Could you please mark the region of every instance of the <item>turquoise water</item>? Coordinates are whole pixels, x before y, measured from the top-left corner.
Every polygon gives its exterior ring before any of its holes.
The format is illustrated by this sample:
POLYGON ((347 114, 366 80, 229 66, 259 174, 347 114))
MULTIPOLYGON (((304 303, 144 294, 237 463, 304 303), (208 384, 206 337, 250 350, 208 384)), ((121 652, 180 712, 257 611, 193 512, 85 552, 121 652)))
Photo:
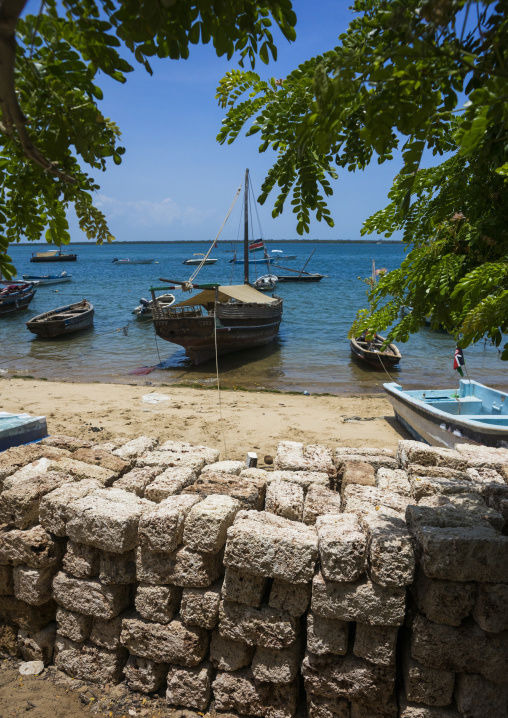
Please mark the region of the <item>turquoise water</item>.
MULTIPOLYGON (((56 274, 65 269, 73 277, 70 283, 39 288, 28 310, 0 319, 0 376, 31 375, 38 378, 129 383, 152 383, 197 382, 214 385, 216 364, 209 362, 194 368, 179 346, 155 338, 151 321, 138 320, 131 312, 139 303, 140 297, 150 298, 149 286, 161 286, 160 278, 188 280, 194 268, 181 264, 195 252, 206 252, 209 244, 136 244, 119 245, 74 245, 78 258, 76 263, 32 264, 28 261, 35 246, 15 246, 10 251, 19 274, 56 274), (94 330, 52 340, 40 340, 26 329, 25 322, 33 316, 84 298, 92 302, 95 308, 94 330), (154 258, 158 265, 119 265, 111 263, 114 257, 135 259, 154 258), (143 365, 157 367, 148 376, 130 373, 143 365)), ((366 303, 365 284, 357 278, 371 275, 372 258, 378 268, 395 269, 404 256, 403 246, 393 244, 327 244, 300 242, 268 245, 298 257, 286 265, 300 269, 314 248, 315 253, 306 269, 330 275, 317 284, 278 285, 277 292, 284 300, 284 313, 278 343, 219 358, 221 384, 241 387, 355 394, 380 390, 387 374, 360 366, 351 358, 347 333, 357 309, 366 303)), ((457 385, 458 378, 453 370, 454 340, 446 334, 425 329, 400 347, 403 357, 399 370, 391 370, 392 377, 406 388, 439 388, 457 385)), ((496 348, 481 344, 464 351, 470 378, 501 388, 506 387, 507 367, 496 348)), ((232 256, 229 243, 223 243, 211 253, 220 261, 201 270, 198 282, 219 281, 225 284, 243 282, 243 266, 228 263, 232 256)), ((251 266, 251 279, 266 271, 264 265, 251 266)))

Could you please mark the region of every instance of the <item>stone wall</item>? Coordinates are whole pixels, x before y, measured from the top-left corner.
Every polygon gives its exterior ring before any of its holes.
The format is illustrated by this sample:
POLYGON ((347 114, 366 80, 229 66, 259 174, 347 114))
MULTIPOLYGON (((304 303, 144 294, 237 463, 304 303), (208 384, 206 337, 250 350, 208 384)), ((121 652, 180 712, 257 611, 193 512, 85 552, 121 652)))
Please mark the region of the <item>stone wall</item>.
POLYGON ((212 703, 217 710, 269 718, 293 718, 299 704, 306 702, 310 718, 484 718, 508 718, 508 537, 502 533, 508 519, 508 451, 461 446, 455 451, 432 448, 414 441, 400 441, 397 456, 387 450, 322 447, 281 442, 272 472, 245 468, 244 462, 220 461, 218 452, 202 447, 141 437, 122 446, 114 442, 100 445, 55 435, 36 444, 8 450, 0 455, 0 647, 27 660, 42 660, 79 679, 95 682, 125 682, 133 690, 147 693, 165 691, 168 704, 203 711, 212 703))

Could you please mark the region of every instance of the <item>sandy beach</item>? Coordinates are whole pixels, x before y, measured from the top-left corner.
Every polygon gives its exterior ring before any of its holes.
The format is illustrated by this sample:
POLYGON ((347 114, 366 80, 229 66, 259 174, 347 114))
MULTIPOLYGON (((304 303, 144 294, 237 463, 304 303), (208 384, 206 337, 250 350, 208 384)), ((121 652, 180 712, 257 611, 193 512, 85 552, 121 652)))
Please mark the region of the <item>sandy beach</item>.
POLYGON ((128 440, 143 434, 166 440, 171 439, 209 446, 221 450, 221 458, 243 459, 248 451, 257 451, 261 463, 266 454, 274 455, 278 442, 282 440, 302 441, 306 444, 320 443, 330 446, 365 446, 395 448, 399 439, 409 437, 395 420, 391 406, 383 395, 333 396, 234 391, 222 391, 220 405, 217 391, 178 387, 37 381, 30 379, 2 379, 0 383, 0 410, 14 413, 23 412, 47 417, 48 433, 59 433, 96 439, 97 443, 117 438, 128 440), (153 403, 147 400, 154 396, 164 395, 165 400, 153 403))

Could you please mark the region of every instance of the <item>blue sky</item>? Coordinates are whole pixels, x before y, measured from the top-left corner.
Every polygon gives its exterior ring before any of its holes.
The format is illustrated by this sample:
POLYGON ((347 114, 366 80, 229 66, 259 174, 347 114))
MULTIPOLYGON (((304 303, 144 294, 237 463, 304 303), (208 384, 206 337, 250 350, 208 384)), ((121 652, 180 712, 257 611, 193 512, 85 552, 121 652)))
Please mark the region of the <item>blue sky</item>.
MULTIPOLYGON (((171 240, 207 240, 216 235, 248 166, 254 189, 258 194, 262 182, 275 157, 271 150, 259 155, 257 137, 240 138, 231 146, 221 146, 215 141, 224 115, 214 96, 220 78, 237 63, 216 56, 212 44, 205 46, 192 46, 189 60, 155 61, 153 77, 139 66, 129 76, 124 86, 105 77, 98 78, 105 94, 101 107, 104 114, 114 120, 122 129, 122 143, 127 149, 121 167, 110 163, 106 173, 94 176, 102 188, 94 199, 107 215, 111 230, 118 241, 171 240)), ((399 166, 397 160, 380 166, 375 163, 365 171, 356 174, 343 172, 333 184, 334 194, 329 203, 335 222, 334 229, 320 222, 312 222, 309 238, 326 239, 360 239, 360 230, 364 219, 387 203, 387 193, 399 166)), ((304 0, 294 0, 293 4, 298 18, 296 43, 289 44, 281 35, 277 36, 278 60, 266 66, 259 61, 255 70, 264 77, 283 77, 302 62, 333 47, 349 22, 351 15, 346 3, 335 0, 318 0, 314 4, 304 0)), ((264 238, 280 239, 297 238, 295 217, 288 206, 281 218, 271 219, 274 196, 258 209, 264 238)), ((240 202, 237 214, 233 214, 220 238, 234 241, 238 232, 240 202)), ((79 242, 85 239, 71 216, 72 239, 79 242)))

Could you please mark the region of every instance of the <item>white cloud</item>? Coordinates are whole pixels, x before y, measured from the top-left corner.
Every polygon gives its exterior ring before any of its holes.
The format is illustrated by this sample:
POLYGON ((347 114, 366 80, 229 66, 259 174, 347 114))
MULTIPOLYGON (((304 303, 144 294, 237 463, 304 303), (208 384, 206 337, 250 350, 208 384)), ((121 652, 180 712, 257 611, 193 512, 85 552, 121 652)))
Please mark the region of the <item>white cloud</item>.
POLYGON ((96 201, 96 205, 105 213, 108 219, 120 217, 133 225, 146 227, 153 226, 165 227, 177 224, 184 226, 199 226, 214 215, 213 210, 205 211, 192 207, 181 208, 169 197, 157 202, 149 200, 126 201, 100 194, 100 198, 96 201))

